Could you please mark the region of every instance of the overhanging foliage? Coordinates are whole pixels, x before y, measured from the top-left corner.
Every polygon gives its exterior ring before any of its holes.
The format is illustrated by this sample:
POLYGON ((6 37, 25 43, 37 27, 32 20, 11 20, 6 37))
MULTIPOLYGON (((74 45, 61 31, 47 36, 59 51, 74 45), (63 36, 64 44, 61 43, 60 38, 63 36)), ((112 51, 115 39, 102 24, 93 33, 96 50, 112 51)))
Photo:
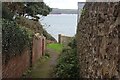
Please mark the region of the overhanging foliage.
POLYGON ((24 27, 21 27, 14 22, 15 21, 10 21, 3 19, 2 22, 2 50, 3 56, 4 54, 7 58, 11 58, 9 57, 16 55, 21 54, 21 53, 26 46, 30 46, 30 43, 32 39, 32 32, 24 27))

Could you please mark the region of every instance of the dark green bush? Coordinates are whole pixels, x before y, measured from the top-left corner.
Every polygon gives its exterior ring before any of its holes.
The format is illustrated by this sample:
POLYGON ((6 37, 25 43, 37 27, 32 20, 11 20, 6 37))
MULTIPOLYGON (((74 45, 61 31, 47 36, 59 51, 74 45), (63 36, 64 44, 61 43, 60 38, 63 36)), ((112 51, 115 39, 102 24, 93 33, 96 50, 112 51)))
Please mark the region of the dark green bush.
POLYGON ((74 39, 67 45, 69 46, 73 49, 76 48, 77 44, 76 46, 76 40, 74 39))
MULTIPOLYGON (((67 48, 63 49, 63 50, 58 60, 58 63, 56 67, 55 73, 56 75, 55 76, 59 78, 78 78, 79 76, 79 70, 78 61, 76 49, 76 46, 73 47, 75 48, 67 48)), ((75 41, 71 42, 74 43, 74 42, 75 41)), ((72 47, 74 46, 69 46, 72 47)))
POLYGON ((4 56, 5 54, 6 58, 6 59, 11 57, 12 56, 19 54, 21 54, 21 53, 26 46, 30 46, 30 43, 32 39, 32 32, 24 27, 21 27, 17 25, 14 21, 10 21, 3 19, 2 22, 2 52, 4 56))
POLYGON ((50 54, 49 53, 45 53, 45 55, 48 59, 50 56, 50 54))

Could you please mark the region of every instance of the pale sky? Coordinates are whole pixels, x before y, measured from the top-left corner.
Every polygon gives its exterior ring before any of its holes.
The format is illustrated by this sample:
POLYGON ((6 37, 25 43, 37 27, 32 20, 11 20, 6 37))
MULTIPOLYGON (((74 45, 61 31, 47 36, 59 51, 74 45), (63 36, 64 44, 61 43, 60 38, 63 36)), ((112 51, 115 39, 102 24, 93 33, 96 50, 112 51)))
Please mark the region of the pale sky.
POLYGON ((77 6, 77 2, 85 2, 87 0, 44 0, 44 2, 52 8, 56 8, 65 9, 77 9, 78 7, 77 6))

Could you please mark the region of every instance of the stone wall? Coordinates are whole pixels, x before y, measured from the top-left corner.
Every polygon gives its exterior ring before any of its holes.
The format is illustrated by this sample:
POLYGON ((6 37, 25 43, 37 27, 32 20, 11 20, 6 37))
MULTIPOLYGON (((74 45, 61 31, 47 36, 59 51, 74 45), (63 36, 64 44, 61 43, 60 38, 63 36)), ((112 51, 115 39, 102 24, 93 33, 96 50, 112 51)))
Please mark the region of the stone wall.
POLYGON ((96 3, 92 2, 88 2, 90 3, 86 3, 84 7, 84 12, 82 12, 80 20, 78 24, 77 33, 77 52, 79 56, 80 70, 80 77, 87 78, 113 78, 115 77, 120 78, 120 40, 120 2, 112 3, 114 2, 104 3, 106 2, 100 3, 101 2, 96 3))
POLYGON ((72 41, 73 37, 71 37, 59 34, 58 37, 58 42, 61 44, 68 45, 68 43, 70 43, 72 41))

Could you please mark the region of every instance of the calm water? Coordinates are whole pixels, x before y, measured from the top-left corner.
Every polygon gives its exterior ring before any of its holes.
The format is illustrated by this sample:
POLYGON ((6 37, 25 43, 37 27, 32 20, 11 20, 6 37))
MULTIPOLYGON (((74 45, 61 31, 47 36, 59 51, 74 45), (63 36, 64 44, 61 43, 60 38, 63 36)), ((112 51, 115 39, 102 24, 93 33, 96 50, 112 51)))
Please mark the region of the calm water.
POLYGON ((58 34, 61 34, 69 36, 74 36, 76 32, 77 20, 77 15, 75 14, 63 14, 59 15, 55 14, 52 14, 48 15, 49 16, 43 18, 43 20, 41 20, 41 23, 46 26, 43 27, 57 40, 58 40, 58 34))

